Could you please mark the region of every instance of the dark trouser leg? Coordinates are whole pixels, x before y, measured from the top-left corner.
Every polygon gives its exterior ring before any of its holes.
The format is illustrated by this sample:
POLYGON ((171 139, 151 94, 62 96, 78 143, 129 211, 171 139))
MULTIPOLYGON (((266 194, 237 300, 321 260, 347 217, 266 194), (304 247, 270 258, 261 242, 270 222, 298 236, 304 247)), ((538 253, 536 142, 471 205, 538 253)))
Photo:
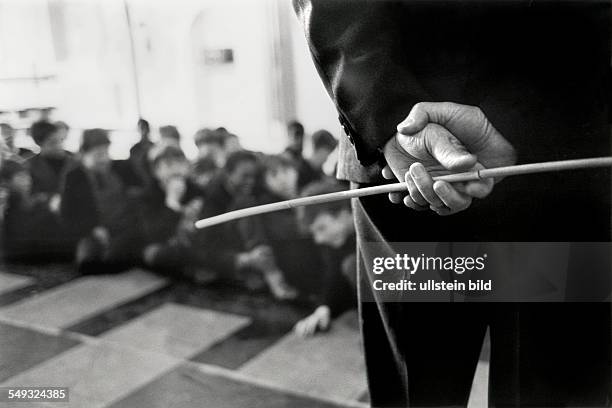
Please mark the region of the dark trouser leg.
POLYGON ((532 303, 528 304, 492 304, 491 331, 491 364, 490 395, 491 403, 497 407, 597 407, 610 406, 611 365, 610 348, 611 344, 610 303, 532 303))
MULTIPOLYGON (((486 304, 429 303, 389 303, 368 301, 371 297, 367 266, 372 264, 372 260, 366 259, 363 251, 359 251, 358 267, 359 279, 360 308, 367 373, 372 405, 376 407, 466 406, 486 327, 486 304)), ((365 207, 358 202, 354 207, 359 246, 367 242, 385 242, 385 235, 379 230, 377 220, 381 213, 390 217, 385 208, 365 207)))

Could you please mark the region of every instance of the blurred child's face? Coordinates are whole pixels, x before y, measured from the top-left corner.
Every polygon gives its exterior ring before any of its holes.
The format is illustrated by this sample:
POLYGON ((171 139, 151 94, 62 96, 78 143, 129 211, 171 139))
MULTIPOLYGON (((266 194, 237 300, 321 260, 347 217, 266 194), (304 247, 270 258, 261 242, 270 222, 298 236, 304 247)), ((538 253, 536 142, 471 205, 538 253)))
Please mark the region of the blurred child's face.
POLYGON ((242 147, 239 140, 237 136, 233 135, 232 135, 226 139, 225 148, 225 149, 228 155, 229 154, 238 151, 242 149, 242 147))
POLYGON ((350 211, 346 210, 342 210, 335 214, 328 212, 322 212, 316 216, 309 228, 315 242, 320 245, 326 245, 335 248, 340 248, 354 231, 353 221, 350 211))
POLYGON ((69 130, 64 127, 59 127, 57 132, 59 136, 59 137, 62 141, 62 146, 68 135, 69 130))
POLYGON ((254 189, 257 177, 257 166, 255 162, 251 161, 242 161, 234 168, 232 172, 228 173, 228 181, 234 191, 238 192, 240 194, 247 195, 252 193, 254 189))
POLYGON ((277 169, 276 171, 269 171, 266 173, 265 180, 267 188, 272 192, 285 198, 295 197, 297 194, 297 186, 298 174, 297 170, 291 167, 277 169))
POLYGON ((297 152, 301 152, 303 148, 304 132, 300 129, 296 127, 290 127, 288 130, 289 148, 297 152))
POLYGON ((31 190, 32 181, 31 177, 27 171, 21 171, 13 175, 10 182, 10 188, 15 191, 17 191, 23 194, 28 195, 30 194, 31 190))
POLYGON ((192 179, 198 186, 202 188, 206 188, 210 182, 213 177, 215 173, 214 171, 204 171, 206 172, 202 172, 193 174, 192 179))
POLYGON ((175 178, 179 178, 183 179, 187 177, 189 170, 189 163, 185 159, 179 158, 167 158, 169 159, 160 160, 156 165, 154 171, 156 178, 163 184, 164 184, 175 178))
POLYGON ((102 145, 91 148, 89 151, 83 153, 82 156, 83 165, 87 168, 93 170, 103 171, 107 169, 110 164, 110 159, 108 150, 110 146, 106 145, 102 145))
POLYGON ((198 150, 198 159, 204 159, 209 158, 213 160, 218 166, 222 166, 223 159, 224 153, 221 147, 216 144, 208 143, 202 143, 197 146, 198 150))
POLYGON ((65 154, 63 146, 65 138, 62 132, 58 130, 51 135, 42 143, 40 147, 42 152, 47 155, 61 155, 65 154))
POLYGON ((160 140, 160 144, 166 146, 171 146, 180 148, 180 142, 176 138, 162 134, 161 135, 160 140))

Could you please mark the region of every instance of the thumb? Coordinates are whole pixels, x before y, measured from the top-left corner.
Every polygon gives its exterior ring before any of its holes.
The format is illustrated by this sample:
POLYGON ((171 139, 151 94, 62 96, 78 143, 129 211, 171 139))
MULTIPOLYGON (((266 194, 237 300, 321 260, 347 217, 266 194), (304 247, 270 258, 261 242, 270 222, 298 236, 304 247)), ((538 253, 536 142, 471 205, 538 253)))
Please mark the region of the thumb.
POLYGON ((418 132, 422 130, 428 123, 428 116, 426 112, 422 110, 415 109, 413 108, 408 115, 402 122, 397 125, 397 132, 404 135, 413 135, 418 132))
POLYGON ((453 171, 464 171, 470 169, 476 164, 477 160, 476 156, 467 151, 466 147, 453 135, 445 128, 436 124, 428 124, 421 132, 424 142, 425 148, 434 159, 447 169, 453 171))
POLYGON ((397 125, 397 131, 402 134, 409 135, 414 134, 424 129, 428 123, 436 123, 444 126, 448 120, 452 117, 457 109, 456 104, 443 102, 442 103, 434 102, 419 102, 413 106, 406 119, 397 125))

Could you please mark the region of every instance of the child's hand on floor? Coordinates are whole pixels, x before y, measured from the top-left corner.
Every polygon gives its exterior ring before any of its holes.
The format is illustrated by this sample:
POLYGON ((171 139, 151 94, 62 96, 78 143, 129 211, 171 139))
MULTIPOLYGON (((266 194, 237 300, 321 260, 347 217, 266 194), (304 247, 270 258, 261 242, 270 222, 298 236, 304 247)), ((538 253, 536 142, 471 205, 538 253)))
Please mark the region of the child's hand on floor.
POLYGON ((318 307, 312 314, 301 320, 294 326, 294 332, 300 337, 309 337, 320 331, 326 331, 329 329, 331 320, 331 314, 328 306, 323 305, 318 307))
POLYGON ((161 248, 161 244, 150 244, 144 249, 143 254, 143 259, 146 265, 153 265, 155 262, 155 260, 159 253, 161 248))

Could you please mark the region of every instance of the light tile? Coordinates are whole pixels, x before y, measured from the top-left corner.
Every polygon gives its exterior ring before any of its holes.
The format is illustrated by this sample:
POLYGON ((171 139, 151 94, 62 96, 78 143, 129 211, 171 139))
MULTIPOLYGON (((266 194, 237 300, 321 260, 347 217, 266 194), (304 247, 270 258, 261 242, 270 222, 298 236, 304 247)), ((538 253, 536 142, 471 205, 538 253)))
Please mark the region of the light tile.
POLYGON ((110 408, 192 408, 197 407, 212 408, 339 408, 345 405, 322 401, 262 387, 252 384, 202 372, 190 367, 181 366, 165 374, 121 400, 113 404, 110 408))
POLYGON ((250 322, 250 318, 182 305, 169 303, 162 306, 106 333, 102 336, 105 340, 123 344, 140 349, 158 352, 179 358, 188 358, 230 335, 250 322))
MULTIPOLYGON (((177 365, 179 360, 156 353, 148 353, 101 342, 97 344, 84 344, 67 351, 4 382, 0 386, 52 386, 69 388, 69 403, 54 402, 40 405, 58 408, 70 407, 81 408, 85 407, 92 408, 103 407, 126 396, 177 365)), ((21 406, 16 402, 15 407, 21 406)))
POLYGON ((334 324, 329 332, 306 339, 301 339, 291 333, 247 363, 239 370, 240 374, 253 378, 259 383, 316 397, 351 400, 357 400, 366 390, 365 370, 360 341, 360 334, 354 325, 347 324, 345 319, 341 319, 334 324))
POLYGON ((477 367, 468 403, 468 408, 484 408, 488 407, 488 387, 489 365, 489 361, 478 361, 477 367))
POLYGON ((488 401, 489 370, 490 350, 490 335, 488 329, 484 339, 484 340, 474 377, 468 403, 468 408, 486 408, 489 406, 488 401))
POLYGON ((31 285, 36 281, 32 278, 27 276, 18 275, 4 272, 0 272, 0 294, 6 293, 27 286, 31 285))
POLYGON ((165 285, 167 280, 139 269, 115 275, 103 275, 83 277, 5 307, 0 308, 0 317, 37 326, 56 328, 65 328, 118 305, 143 296, 165 285))

